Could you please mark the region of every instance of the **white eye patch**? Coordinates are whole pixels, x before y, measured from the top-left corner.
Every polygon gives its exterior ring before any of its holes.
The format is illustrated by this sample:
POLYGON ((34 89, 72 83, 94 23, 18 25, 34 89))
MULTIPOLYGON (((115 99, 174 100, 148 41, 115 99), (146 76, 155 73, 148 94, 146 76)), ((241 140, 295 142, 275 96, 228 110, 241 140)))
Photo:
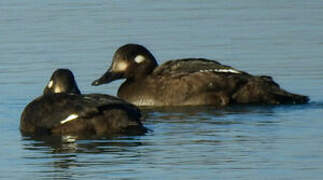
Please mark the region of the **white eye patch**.
POLYGON ((115 64, 113 64, 113 68, 112 69, 117 72, 120 72, 121 70, 121 72, 126 70, 128 66, 128 63, 121 61, 115 64))
POLYGON ((59 86, 55 86, 54 91, 54 93, 60 93, 64 91, 59 87, 59 86))
POLYGON ((145 57, 142 55, 137 55, 134 60, 135 62, 139 64, 140 63, 144 61, 145 61, 145 57))
POLYGON ((50 80, 48 84, 48 88, 51 88, 53 85, 53 80, 50 80))

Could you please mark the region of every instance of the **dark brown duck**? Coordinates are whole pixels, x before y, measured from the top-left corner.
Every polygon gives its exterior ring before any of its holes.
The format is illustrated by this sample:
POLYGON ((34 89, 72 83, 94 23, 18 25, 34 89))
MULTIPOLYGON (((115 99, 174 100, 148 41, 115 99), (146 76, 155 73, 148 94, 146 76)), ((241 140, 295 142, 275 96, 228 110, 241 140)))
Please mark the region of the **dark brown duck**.
POLYGON ((26 106, 21 116, 20 127, 21 132, 25 135, 41 134, 76 135, 80 135, 84 136, 89 135, 99 135, 132 134, 144 134, 147 130, 140 121, 141 117, 141 113, 137 107, 124 101, 119 98, 101 94, 88 94, 82 95, 74 79, 74 77, 71 71, 67 69, 58 69, 53 74, 48 84, 44 90, 44 94, 34 100, 26 106))
POLYGON ((200 58, 193 58, 173 60, 167 62, 159 66, 153 55, 143 46, 136 44, 126 44, 118 49, 114 55, 112 64, 106 73, 92 83, 92 85, 98 85, 110 82, 117 79, 121 79, 125 78, 126 80, 120 87, 118 91, 118 96, 127 101, 139 106, 185 106, 204 105, 225 106, 233 104, 300 104, 309 102, 309 97, 291 93, 283 89, 269 76, 255 76, 228 66, 223 65, 216 61, 200 58))

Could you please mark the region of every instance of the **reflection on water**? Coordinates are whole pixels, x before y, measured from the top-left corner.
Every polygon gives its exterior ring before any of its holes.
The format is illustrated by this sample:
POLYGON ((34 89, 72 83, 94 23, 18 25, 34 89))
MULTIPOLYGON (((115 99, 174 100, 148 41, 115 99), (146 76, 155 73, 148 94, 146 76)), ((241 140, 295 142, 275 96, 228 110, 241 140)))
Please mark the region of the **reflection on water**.
POLYGON ((121 151, 126 149, 125 147, 133 147, 142 145, 139 138, 129 136, 123 137, 106 138, 98 137, 94 137, 90 138, 88 137, 85 139, 79 137, 73 136, 23 136, 24 145, 24 149, 29 150, 35 150, 37 151, 47 149, 46 153, 93 153, 116 152, 121 151))
POLYGON ((288 109, 294 109, 298 106, 294 106, 282 105, 281 106, 261 105, 257 106, 253 105, 237 105, 233 106, 220 108, 212 107, 213 106, 205 107, 201 106, 197 107, 167 107, 151 108, 147 107, 141 110, 146 114, 146 118, 156 118, 155 121, 159 121, 163 122, 163 121, 179 123, 200 123, 205 122, 213 124, 237 124, 244 123, 244 121, 237 117, 245 116, 249 116, 250 114, 260 116, 258 117, 267 116, 274 116, 274 111, 280 108, 284 108, 284 111, 288 111, 288 109))
MULTIPOLYGON (((312 158, 307 157, 301 164, 292 163, 296 157, 301 158, 308 153, 302 147, 309 143, 301 134, 294 134, 309 127, 303 127, 303 123, 290 114, 302 114, 304 109, 308 111, 323 110, 323 103, 313 103, 307 105, 257 106, 235 106, 219 109, 208 107, 174 108, 142 109, 146 119, 143 123, 153 131, 144 136, 126 136, 105 138, 99 137, 86 138, 67 136, 30 137, 26 136, 22 138, 22 148, 27 152, 23 157, 26 166, 31 168, 31 172, 43 177, 53 178, 57 177, 64 178, 122 178, 138 179, 151 177, 180 178, 184 176, 190 179, 199 178, 199 173, 205 173, 202 177, 211 178, 216 174, 223 178, 239 176, 252 173, 256 170, 268 175, 274 172, 283 175, 278 169, 285 168, 293 169, 304 172, 309 171, 314 174, 319 171, 315 168, 319 162, 312 164, 312 158), (284 129, 289 126, 294 127, 289 130, 284 129), (175 175, 178 173, 185 173, 185 175, 175 175), (234 172, 227 174, 221 171, 234 172), (301 170, 304 165, 309 167, 301 170)), ((253 176, 261 177, 257 173, 253 176)), ((292 172, 286 176, 291 176, 292 172)), ((317 152, 311 152, 317 155, 317 152)))
POLYGON ((33 171, 34 173, 38 173, 46 177, 53 177, 68 178, 82 176, 82 172, 75 174, 72 169, 77 168, 89 168, 115 166, 119 166, 123 164, 134 163, 142 154, 137 149, 138 146, 146 145, 149 143, 142 143, 139 137, 132 137, 128 136, 122 137, 100 138, 96 137, 83 139, 81 138, 69 136, 52 136, 30 137, 25 136, 23 139, 23 148, 24 150, 33 152, 31 156, 29 155, 22 157, 28 162, 25 166, 31 166, 35 167, 33 171))

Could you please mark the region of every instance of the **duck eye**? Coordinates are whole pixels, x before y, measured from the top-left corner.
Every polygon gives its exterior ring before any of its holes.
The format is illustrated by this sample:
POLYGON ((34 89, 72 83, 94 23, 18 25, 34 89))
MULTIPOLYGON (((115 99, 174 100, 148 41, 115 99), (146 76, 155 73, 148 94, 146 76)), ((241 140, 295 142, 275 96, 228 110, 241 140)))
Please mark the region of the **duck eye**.
POLYGON ((135 62, 139 64, 140 63, 144 61, 145 61, 145 57, 142 55, 137 55, 134 59, 135 62))

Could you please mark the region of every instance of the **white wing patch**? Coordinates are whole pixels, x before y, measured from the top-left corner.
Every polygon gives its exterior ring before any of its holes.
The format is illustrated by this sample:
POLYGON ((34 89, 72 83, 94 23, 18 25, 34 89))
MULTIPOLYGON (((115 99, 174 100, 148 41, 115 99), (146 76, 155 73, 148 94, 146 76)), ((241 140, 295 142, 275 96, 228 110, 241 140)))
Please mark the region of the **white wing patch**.
POLYGON ((231 73, 239 74, 242 73, 238 71, 233 69, 208 69, 206 70, 200 70, 200 72, 216 72, 231 73))
POLYGON ((135 62, 139 64, 140 63, 144 61, 145 61, 145 57, 142 55, 137 55, 134 60, 135 62))
POLYGON ((53 80, 50 80, 48 84, 48 88, 51 88, 53 85, 53 80))
POLYGON ((65 119, 61 121, 60 120, 60 124, 63 124, 76 119, 79 117, 77 114, 72 114, 70 115, 65 119))

